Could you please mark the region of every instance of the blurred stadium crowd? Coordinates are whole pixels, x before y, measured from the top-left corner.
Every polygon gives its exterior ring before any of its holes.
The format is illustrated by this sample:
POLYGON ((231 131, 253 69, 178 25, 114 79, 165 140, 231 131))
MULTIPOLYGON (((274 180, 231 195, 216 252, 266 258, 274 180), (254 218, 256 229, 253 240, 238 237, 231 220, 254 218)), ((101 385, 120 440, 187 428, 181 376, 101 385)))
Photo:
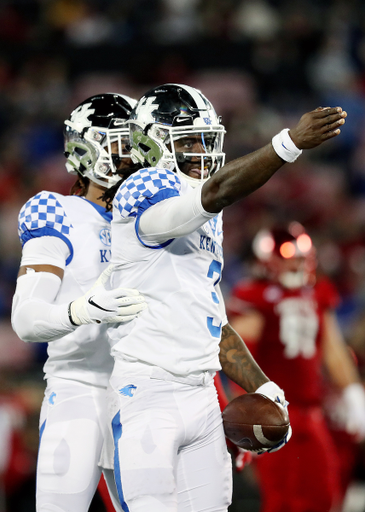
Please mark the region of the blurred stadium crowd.
MULTIPOLYGON (((186 83, 200 89, 213 103, 227 130, 225 145, 228 161, 262 146, 282 128, 292 126, 303 113, 319 106, 341 106, 349 114, 341 136, 304 156, 294 164, 288 165, 257 192, 225 212, 225 247, 226 265, 223 277, 223 291, 227 295, 233 284, 246 273, 251 239, 259 228, 294 219, 302 223, 311 235, 318 250, 319 270, 331 276, 339 289, 343 301, 338 313, 347 340, 356 353, 365 379, 365 6, 360 0, 3 0, 0 5, 0 365, 0 403, 5 411, 10 394, 15 392, 24 416, 33 422, 32 411, 37 409, 42 392, 33 382, 40 382, 45 349, 27 345, 17 339, 10 326, 10 312, 21 250, 17 235, 17 216, 20 208, 29 197, 43 189, 67 194, 73 181, 64 168, 62 124, 77 104, 87 97, 100 92, 119 92, 137 98, 150 87, 167 82, 186 83), (40 379, 28 384, 36 373, 40 379), (25 387, 33 393, 23 396, 25 387)), ((35 442, 29 442, 29 473, 34 465, 35 442)), ((0 435, 0 454, 6 453, 1 446, 7 438, 0 435)), ((11 512, 29 509, 12 507, 11 512)))

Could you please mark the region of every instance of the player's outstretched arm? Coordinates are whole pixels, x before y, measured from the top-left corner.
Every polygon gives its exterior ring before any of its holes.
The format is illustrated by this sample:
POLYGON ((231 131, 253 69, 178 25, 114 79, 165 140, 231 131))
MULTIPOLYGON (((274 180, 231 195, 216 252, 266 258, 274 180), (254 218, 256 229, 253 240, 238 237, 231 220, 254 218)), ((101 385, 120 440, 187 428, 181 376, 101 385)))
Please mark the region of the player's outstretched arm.
POLYGON ((296 126, 288 131, 284 130, 274 138, 271 143, 256 151, 226 164, 206 182, 202 188, 202 194, 201 198, 203 207, 207 212, 218 213, 224 208, 243 198, 256 190, 267 182, 284 163, 294 161, 303 149, 312 149, 340 134, 340 127, 344 124, 347 113, 343 111, 341 107, 327 108, 320 107, 315 110, 304 114, 296 126))
POLYGON ((246 391, 250 393, 255 392, 261 386, 270 380, 262 371, 256 362, 242 339, 234 329, 227 323, 222 329, 219 359, 224 373, 233 381, 240 386, 246 391))

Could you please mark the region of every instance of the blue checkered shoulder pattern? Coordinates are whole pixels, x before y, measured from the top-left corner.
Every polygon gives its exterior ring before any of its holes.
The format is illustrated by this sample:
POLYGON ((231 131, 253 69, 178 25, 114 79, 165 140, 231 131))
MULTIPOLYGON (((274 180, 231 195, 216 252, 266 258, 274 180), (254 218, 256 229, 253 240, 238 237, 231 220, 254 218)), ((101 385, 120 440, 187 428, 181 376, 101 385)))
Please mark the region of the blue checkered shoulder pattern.
POLYGON ((118 210, 122 218, 135 217, 139 215, 149 207, 164 199, 171 197, 180 195, 181 185, 179 177, 173 172, 167 169, 149 168, 139 170, 128 178, 119 188, 113 202, 113 208, 118 210))
POLYGON ((69 245, 69 236, 72 225, 64 210, 64 208, 53 194, 49 192, 44 191, 32 197, 20 210, 18 221, 18 231, 20 240, 22 245, 31 238, 42 236, 57 236, 65 240, 69 245))

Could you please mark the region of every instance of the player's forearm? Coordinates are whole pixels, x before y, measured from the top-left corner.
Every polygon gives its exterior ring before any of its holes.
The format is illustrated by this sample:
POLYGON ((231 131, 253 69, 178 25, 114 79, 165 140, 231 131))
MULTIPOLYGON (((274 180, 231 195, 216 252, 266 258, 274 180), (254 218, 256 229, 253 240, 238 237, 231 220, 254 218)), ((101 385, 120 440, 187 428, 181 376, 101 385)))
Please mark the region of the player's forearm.
POLYGON ((222 369, 229 378, 240 386, 246 391, 250 393, 256 391, 257 388, 270 380, 262 371, 259 367, 241 338, 228 323, 222 329, 222 333, 220 345, 220 352, 219 357, 222 369))
POLYGON ((341 346, 336 346, 331 354, 328 350, 324 356, 324 362, 333 382, 338 388, 343 389, 351 384, 360 382, 360 377, 358 371, 347 346, 344 344, 341 346))
POLYGON ((321 107, 303 115, 296 126, 288 132, 284 130, 274 138, 271 143, 252 153, 236 160, 226 165, 216 173, 204 185, 202 189, 202 205, 207 212, 219 212, 223 208, 243 198, 265 184, 271 177, 285 162, 293 162, 299 155, 303 149, 311 149, 336 136, 340 133, 339 127, 344 124, 347 113, 342 111, 341 107, 331 108, 325 108, 321 107), (286 138, 281 134, 286 133, 286 138))
POLYGON ((204 209, 208 212, 217 212, 252 193, 267 182, 279 168, 283 166, 285 162, 275 153, 271 143, 262 148, 245 156, 228 163, 209 180, 204 185, 202 191, 202 204, 204 209))
POLYGON ((335 385, 340 388, 344 388, 353 383, 360 382, 360 377, 354 361, 343 337, 335 314, 331 311, 326 311, 323 317, 323 357, 324 363, 331 378, 335 385))
POLYGON ((75 326, 71 325, 68 314, 68 304, 57 305, 46 303, 42 301, 33 300, 25 302, 19 307, 15 309, 12 315, 12 327, 21 340, 28 342, 51 342, 64 336, 75 330, 75 326))

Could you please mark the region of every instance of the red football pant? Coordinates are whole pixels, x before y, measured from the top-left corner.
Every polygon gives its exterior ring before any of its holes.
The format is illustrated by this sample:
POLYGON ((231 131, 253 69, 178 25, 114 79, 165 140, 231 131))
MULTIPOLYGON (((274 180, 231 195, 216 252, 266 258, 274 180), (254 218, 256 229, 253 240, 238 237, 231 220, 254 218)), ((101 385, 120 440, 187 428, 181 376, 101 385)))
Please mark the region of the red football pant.
POLYGON ((269 454, 264 454, 255 458, 262 498, 262 512, 329 512, 338 503, 340 494, 339 462, 335 446, 325 423, 321 410, 317 408, 300 408, 290 405, 289 410, 290 419, 293 430, 292 438, 287 445, 277 452, 269 454))

